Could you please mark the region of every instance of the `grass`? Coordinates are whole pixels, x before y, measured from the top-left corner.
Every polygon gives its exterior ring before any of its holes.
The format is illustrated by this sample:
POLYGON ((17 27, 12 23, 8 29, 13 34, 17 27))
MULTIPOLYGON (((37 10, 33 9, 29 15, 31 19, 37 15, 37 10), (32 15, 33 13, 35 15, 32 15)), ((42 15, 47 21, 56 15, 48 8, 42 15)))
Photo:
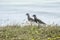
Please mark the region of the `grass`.
POLYGON ((41 26, 37 27, 38 26, 32 26, 28 25, 23 27, 19 26, 15 25, 17 26, 12 26, 0 27, 0 40, 60 40, 60 26, 50 26, 48 25, 47 27, 43 26, 45 27, 41 26))

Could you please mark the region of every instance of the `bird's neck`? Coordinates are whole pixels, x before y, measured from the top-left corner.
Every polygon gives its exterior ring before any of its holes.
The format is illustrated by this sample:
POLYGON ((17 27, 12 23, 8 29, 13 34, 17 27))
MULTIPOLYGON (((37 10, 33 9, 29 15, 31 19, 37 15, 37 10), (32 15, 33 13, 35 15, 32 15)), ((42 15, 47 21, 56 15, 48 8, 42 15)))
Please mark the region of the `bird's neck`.
POLYGON ((28 20, 30 18, 29 14, 28 16, 28 20))
POLYGON ((34 17, 34 19, 37 19, 37 17, 34 17))

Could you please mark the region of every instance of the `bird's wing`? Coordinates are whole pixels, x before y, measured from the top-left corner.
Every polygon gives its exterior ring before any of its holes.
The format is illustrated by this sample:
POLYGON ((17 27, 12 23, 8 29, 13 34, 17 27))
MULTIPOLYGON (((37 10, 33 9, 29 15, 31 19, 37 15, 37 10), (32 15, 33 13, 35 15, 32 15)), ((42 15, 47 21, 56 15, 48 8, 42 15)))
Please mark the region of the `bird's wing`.
POLYGON ((38 19, 39 23, 45 24, 42 20, 38 19))
POLYGON ((32 18, 29 19, 32 21, 34 21, 34 19, 32 18))

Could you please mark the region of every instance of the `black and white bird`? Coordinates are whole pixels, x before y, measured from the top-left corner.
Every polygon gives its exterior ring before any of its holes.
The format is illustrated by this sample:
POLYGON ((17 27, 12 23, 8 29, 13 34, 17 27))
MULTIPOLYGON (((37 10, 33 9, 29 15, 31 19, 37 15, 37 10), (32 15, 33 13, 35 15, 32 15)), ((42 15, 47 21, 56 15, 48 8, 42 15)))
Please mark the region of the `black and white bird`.
POLYGON ((36 15, 33 15, 34 19, 35 22, 38 23, 43 24, 47 24, 45 23, 36 17, 36 15))
POLYGON ((34 19, 30 17, 29 13, 25 14, 27 15, 28 22, 25 22, 31 25, 33 25, 34 21, 34 19))

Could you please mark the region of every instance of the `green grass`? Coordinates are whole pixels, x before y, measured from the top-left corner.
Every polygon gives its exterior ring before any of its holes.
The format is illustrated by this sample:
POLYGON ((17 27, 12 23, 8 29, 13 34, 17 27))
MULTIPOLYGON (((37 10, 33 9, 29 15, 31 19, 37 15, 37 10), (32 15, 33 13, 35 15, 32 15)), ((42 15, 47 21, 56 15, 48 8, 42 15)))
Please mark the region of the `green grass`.
POLYGON ((34 26, 26 26, 22 27, 15 25, 17 26, 12 26, 0 27, 0 40, 60 40, 60 26, 49 26, 45 27, 39 26, 40 27, 34 26))

